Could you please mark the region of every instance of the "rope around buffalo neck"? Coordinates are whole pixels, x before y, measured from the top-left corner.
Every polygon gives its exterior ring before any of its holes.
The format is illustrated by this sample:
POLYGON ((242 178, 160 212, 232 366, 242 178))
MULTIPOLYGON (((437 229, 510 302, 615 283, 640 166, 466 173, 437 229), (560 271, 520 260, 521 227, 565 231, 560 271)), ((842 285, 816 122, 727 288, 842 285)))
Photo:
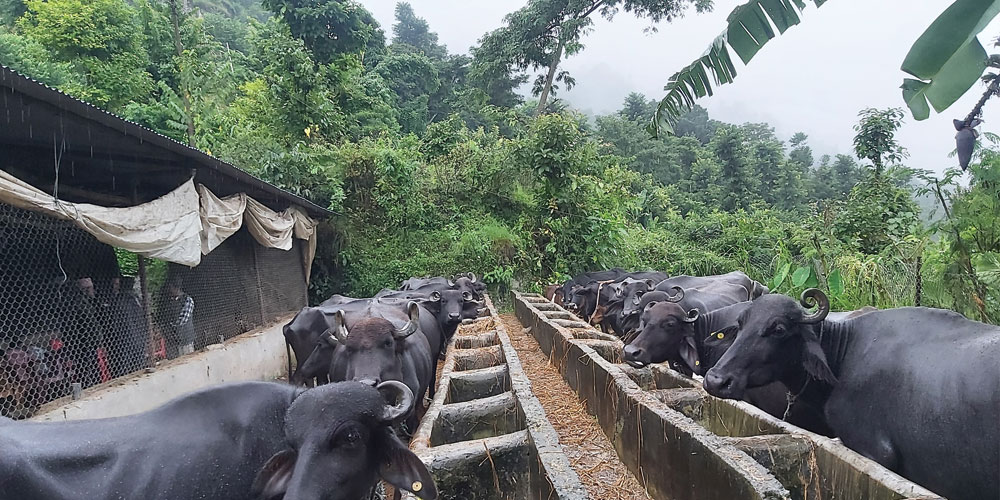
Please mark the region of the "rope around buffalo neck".
POLYGON ((598 287, 596 297, 595 306, 594 310, 588 319, 588 325, 597 326, 593 324, 593 319, 596 315, 597 311, 600 306, 600 293, 602 288, 605 284, 614 282, 616 280, 611 280, 607 281, 598 281, 599 286, 598 287))
MULTIPOLYGON (((786 391, 786 408, 782 417, 782 421, 787 421, 791 409, 798 397, 800 397, 805 391, 813 376, 807 373, 806 381, 805 382, 798 392, 793 395, 790 391, 786 391)), ((820 321, 820 326, 819 340, 822 345, 823 329, 824 322, 820 321)))

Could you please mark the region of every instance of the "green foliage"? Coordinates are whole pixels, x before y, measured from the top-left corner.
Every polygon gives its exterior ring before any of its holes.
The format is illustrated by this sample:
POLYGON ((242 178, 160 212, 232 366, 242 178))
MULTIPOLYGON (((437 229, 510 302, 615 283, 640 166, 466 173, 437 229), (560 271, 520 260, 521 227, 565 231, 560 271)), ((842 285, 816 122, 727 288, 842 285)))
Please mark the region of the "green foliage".
MULTIPOLYGON (((727 18, 728 24, 725 31, 714 40, 704 55, 673 75, 665 87, 668 93, 661 101, 648 130, 654 135, 675 133, 674 126, 683 114, 693 109, 695 99, 712 95, 713 89, 709 76, 711 72, 716 86, 732 82, 737 73, 730 50, 735 51, 744 64, 748 63, 766 43, 776 36, 775 27, 781 35, 789 28, 798 24, 806 4, 805 0, 786 1, 752 0, 735 8, 727 18)), ((812 0, 818 8, 827 0, 812 0)))
POLYGON ((318 63, 325 64, 330 63, 343 54, 358 53, 368 46, 370 41, 384 35, 374 17, 361 5, 353 0, 262 0, 263 6, 284 20, 290 28, 293 35, 304 42, 318 63))
POLYGON ((853 242, 865 254, 875 254, 911 233, 918 221, 918 210, 909 193, 883 178, 871 176, 854 187, 835 223, 834 230, 841 241, 853 242))
MULTIPOLYGON (((524 105, 516 91, 533 68, 551 70, 560 58, 580 50, 594 13, 608 18, 621 9, 655 20, 672 18, 685 6, 707 7, 705 1, 532 1, 473 49, 473 57, 449 54, 429 25, 406 4, 398 5, 392 45, 366 11, 351 1, 267 0, 279 16, 266 19, 251 0, 197 0, 195 11, 175 15, 164 0, 31 0, 15 26, 0 29, 0 62, 78 96, 97 102, 178 140, 186 140, 281 187, 335 210, 339 216, 322 224, 310 292, 315 301, 336 292, 364 296, 412 276, 473 271, 496 290, 531 289, 585 270, 615 266, 683 274, 715 274, 740 269, 780 293, 797 294, 810 285, 827 290, 836 309, 921 304, 949 307, 988 321, 1000 317, 1000 232, 994 226, 1000 215, 997 144, 985 144, 975 153, 972 181, 965 187, 953 172, 924 189, 947 207, 946 219, 922 229, 909 188, 915 173, 898 165, 904 154, 892 138, 903 115, 897 110, 865 110, 858 131, 858 151, 880 175, 871 175, 850 155, 815 158, 803 133, 780 139, 768 124, 724 125, 697 106, 673 123, 677 137, 652 138, 642 130, 658 106, 639 93, 629 94, 619 111, 591 120, 557 99, 524 105), (540 27, 525 11, 557 23, 551 39, 526 30, 540 27)), ((165 277, 166 265, 150 260, 147 273, 155 284, 165 277)), ((121 253, 120 268, 131 274, 137 261, 121 253)), ((555 71, 552 84, 569 84, 571 76, 555 71)), ((0 0, 0 15, 13 5, 0 0)))
POLYGON ((0 25, 10 25, 12 23, 26 12, 27 8, 23 0, 0 0, 0 25))
POLYGON ((919 79, 905 78, 902 87, 904 100, 916 120, 923 120, 929 117, 929 103, 939 113, 948 108, 970 89, 982 75, 987 66, 987 53, 976 37, 1000 11, 1000 1, 984 0, 957 0, 940 15, 914 43, 903 62, 901 70, 919 79))
POLYGON ((56 61, 71 63, 84 77, 87 83, 65 82, 64 90, 83 99, 118 111, 131 101, 142 99, 152 90, 153 82, 146 70, 148 56, 143 45, 142 31, 138 24, 135 10, 122 0, 26 0, 27 11, 18 21, 18 27, 26 38, 46 48, 56 61))
POLYGON ((898 163, 907 156, 906 150, 898 144, 894 137, 896 132, 902 125, 903 111, 898 108, 891 108, 884 110, 868 108, 859 112, 860 121, 855 127, 854 149, 857 156, 869 160, 872 164, 876 176, 880 176, 886 167, 898 163))
POLYGON ((36 41, 9 31, 5 28, 0 28, 0 64, 26 75, 48 85, 63 89, 80 87, 83 83, 83 79, 76 73, 72 64, 64 61, 56 61, 52 59, 47 49, 36 41))

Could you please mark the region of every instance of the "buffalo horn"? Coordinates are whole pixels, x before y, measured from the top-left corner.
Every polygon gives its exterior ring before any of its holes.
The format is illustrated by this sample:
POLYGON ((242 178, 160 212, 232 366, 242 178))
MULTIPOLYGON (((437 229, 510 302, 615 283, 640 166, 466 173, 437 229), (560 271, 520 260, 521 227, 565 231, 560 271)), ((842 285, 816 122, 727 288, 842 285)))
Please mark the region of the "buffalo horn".
POLYGON ((675 293, 675 294, 667 297, 666 301, 676 303, 681 301, 684 297, 684 289, 678 286, 675 286, 671 288, 675 293))
POLYGON ((692 308, 694 309, 689 310, 687 316, 682 320, 686 323, 693 323, 697 320, 700 315, 700 311, 696 308, 692 308))
POLYGON ((464 301, 469 301, 473 298, 471 293, 467 291, 464 291, 462 295, 464 301))
POLYGON ((809 324, 818 323, 824 320, 830 311, 830 303, 828 297, 820 290, 815 288, 811 288, 804 291, 801 296, 800 302, 803 307, 808 308, 815 306, 817 310, 813 313, 804 315, 801 321, 809 324))
POLYGON ((335 324, 333 330, 333 334, 338 342, 342 344, 346 344, 349 333, 346 325, 346 321, 343 310, 337 310, 334 315, 334 320, 335 324))
POLYGON ((393 380, 379 383, 376 388, 382 395, 388 403, 383 410, 381 418, 382 422, 393 422, 405 416, 410 410, 414 400, 412 391, 403 383, 398 381, 393 380))
POLYGON ((419 307, 416 302, 412 301, 408 303, 407 307, 409 318, 406 324, 401 328, 396 329, 393 335, 395 339, 403 339, 416 332, 418 328, 419 316, 419 307))
POLYGON ((471 282, 475 283, 476 281, 477 283, 477 278, 475 274, 472 272, 470 272, 469 275, 471 282))

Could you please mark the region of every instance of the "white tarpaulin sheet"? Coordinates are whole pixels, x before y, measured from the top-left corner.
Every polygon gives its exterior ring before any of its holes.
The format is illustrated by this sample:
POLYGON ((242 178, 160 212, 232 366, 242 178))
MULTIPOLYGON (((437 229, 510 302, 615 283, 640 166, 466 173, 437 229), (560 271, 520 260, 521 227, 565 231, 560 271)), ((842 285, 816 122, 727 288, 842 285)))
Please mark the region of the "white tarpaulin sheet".
POLYGON ((173 191, 153 201, 133 207, 121 208, 111 208, 88 204, 76 204, 57 200, 50 195, 16 178, 4 171, 0 171, 0 201, 21 208, 72 221, 79 227, 88 232, 101 242, 148 257, 190 266, 199 265, 201 257, 199 198, 192 179, 173 191))
POLYGON ((201 251, 203 255, 207 255, 230 236, 238 231, 242 225, 248 197, 244 192, 221 199, 200 183, 197 187, 200 196, 202 229, 201 236, 201 251))
POLYGON ((161 198, 134 207, 114 208, 60 201, 0 169, 0 202, 72 221, 104 243, 148 257, 193 267, 199 264, 202 255, 206 255, 246 224, 248 230, 258 243, 267 248, 292 249, 292 237, 308 241, 303 252, 307 282, 316 249, 316 222, 296 206, 277 213, 243 193, 220 199, 203 185, 194 186, 193 178, 161 198))

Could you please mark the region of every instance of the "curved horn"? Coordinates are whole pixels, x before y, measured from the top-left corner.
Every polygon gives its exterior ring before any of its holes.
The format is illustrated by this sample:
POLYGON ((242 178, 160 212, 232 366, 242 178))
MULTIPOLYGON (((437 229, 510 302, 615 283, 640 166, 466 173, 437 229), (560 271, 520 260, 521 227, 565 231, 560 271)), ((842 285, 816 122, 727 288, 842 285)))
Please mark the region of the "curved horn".
POLYGON ((805 314, 800 322, 809 324, 818 323, 824 320, 830 311, 830 303, 828 297, 820 290, 815 288, 811 288, 804 291, 801 296, 800 301, 801 305, 807 309, 814 306, 816 307, 816 311, 811 314, 805 314))
POLYGON ((441 294, 439 291, 435 291, 430 294, 430 300, 435 302, 439 302, 441 299, 441 294))
POLYGON ((700 311, 696 308, 692 308, 694 309, 689 310, 687 316, 682 320, 686 323, 693 323, 697 320, 700 315, 700 311))
POLYGON ((342 344, 346 343, 349 333, 346 324, 346 320, 344 311, 338 309, 334 315, 334 323, 333 334, 338 342, 342 344))
POLYGON ((676 293, 673 295, 669 295, 666 299, 667 302, 671 302, 676 303, 681 301, 684 297, 684 289, 678 286, 675 286, 671 289, 676 293))
POLYGON ((470 279, 473 283, 477 282, 477 278, 475 274, 472 272, 469 273, 469 277, 470 279))
POLYGON ((403 417, 408 414, 414 401, 413 393, 406 385, 398 381, 393 380, 382 382, 375 387, 387 402, 380 419, 384 422, 393 422, 403 417))
POLYGON ((472 293, 468 291, 464 291, 462 294, 463 300, 465 301, 469 301, 473 299, 472 293))
POLYGON ((394 338, 401 339, 408 337, 417 331, 419 324, 419 307, 417 303, 413 301, 408 303, 407 307, 409 318, 408 322, 401 328, 396 329, 393 334, 394 338))

